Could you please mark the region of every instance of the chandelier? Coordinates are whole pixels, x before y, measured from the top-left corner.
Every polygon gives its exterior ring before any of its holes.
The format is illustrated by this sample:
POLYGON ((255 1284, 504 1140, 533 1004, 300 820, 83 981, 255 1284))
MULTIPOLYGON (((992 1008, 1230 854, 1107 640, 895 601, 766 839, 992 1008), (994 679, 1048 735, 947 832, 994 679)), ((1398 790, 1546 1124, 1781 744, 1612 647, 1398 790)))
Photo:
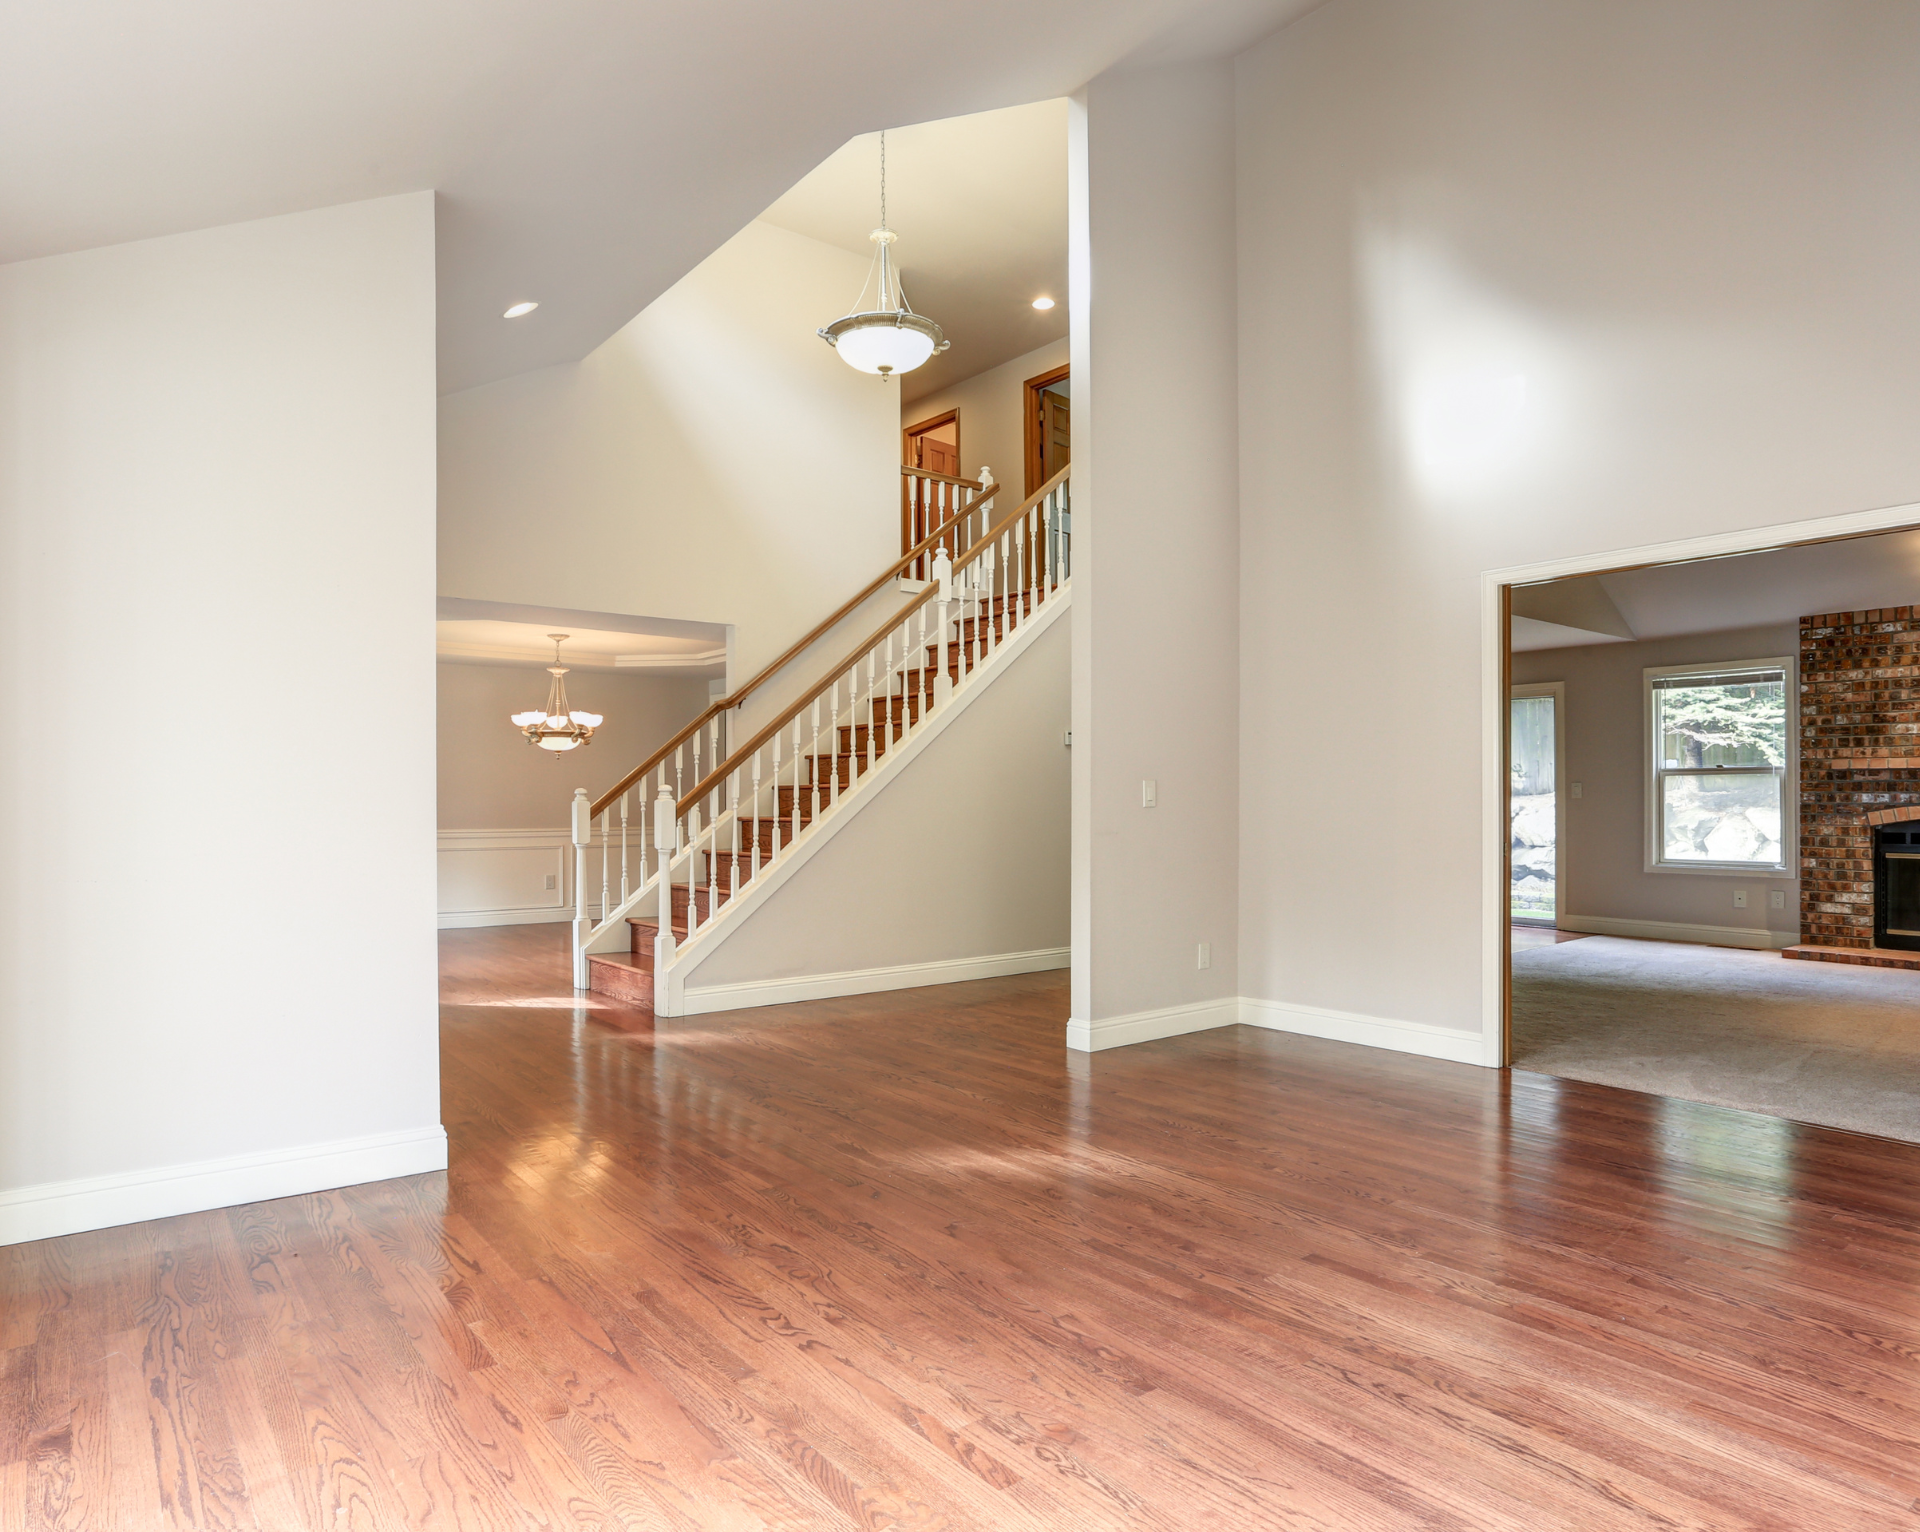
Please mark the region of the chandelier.
POLYGON ((887 227, 885 131, 880 136, 880 227, 872 231, 869 239, 876 244, 877 297, 872 308, 863 307, 875 281, 871 271, 852 312, 817 331, 851 367, 887 378, 916 368, 949 345, 939 325, 911 311, 889 253, 898 236, 887 227))
POLYGON ((557 754, 590 743, 594 729, 603 723, 603 715, 569 709, 564 677, 569 669, 559 663, 559 647, 569 634, 549 634, 555 645, 554 663, 547 668, 553 678, 545 708, 512 714, 511 721, 529 741, 540 748, 557 754))

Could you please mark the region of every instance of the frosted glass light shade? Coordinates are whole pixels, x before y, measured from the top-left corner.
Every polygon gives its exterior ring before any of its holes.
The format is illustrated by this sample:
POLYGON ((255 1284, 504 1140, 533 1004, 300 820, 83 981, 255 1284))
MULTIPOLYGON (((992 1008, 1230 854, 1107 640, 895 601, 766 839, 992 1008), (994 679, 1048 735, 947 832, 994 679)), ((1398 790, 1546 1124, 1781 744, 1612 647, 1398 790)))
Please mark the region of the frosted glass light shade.
POLYGON ((591 728, 600 726, 604 720, 603 715, 577 710, 569 713, 569 718, 576 724, 591 728))
POLYGON ((933 337, 918 328, 897 322, 892 316, 884 316, 864 325, 852 326, 837 337, 836 347, 841 358, 858 370, 881 375, 904 373, 920 366, 934 353, 933 337))
POLYGON ((548 736, 537 741, 539 748, 554 752, 564 752, 575 748, 581 743, 577 739, 567 736, 548 736))
POLYGON ((544 710, 531 710, 510 715, 511 722, 518 727, 524 727, 544 721, 546 717, 544 710))

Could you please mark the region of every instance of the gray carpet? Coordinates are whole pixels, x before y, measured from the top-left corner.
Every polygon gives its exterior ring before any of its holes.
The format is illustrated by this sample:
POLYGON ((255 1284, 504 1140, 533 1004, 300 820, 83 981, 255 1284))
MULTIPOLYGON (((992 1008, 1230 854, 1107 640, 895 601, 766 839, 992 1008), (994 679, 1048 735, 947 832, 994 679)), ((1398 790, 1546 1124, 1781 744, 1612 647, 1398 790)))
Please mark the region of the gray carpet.
POLYGON ((1513 956, 1514 1065, 1552 1075, 1738 1108, 1920 1143, 1920 972, 1788 960, 1776 953, 1595 936, 1563 944, 1516 951, 1513 956))

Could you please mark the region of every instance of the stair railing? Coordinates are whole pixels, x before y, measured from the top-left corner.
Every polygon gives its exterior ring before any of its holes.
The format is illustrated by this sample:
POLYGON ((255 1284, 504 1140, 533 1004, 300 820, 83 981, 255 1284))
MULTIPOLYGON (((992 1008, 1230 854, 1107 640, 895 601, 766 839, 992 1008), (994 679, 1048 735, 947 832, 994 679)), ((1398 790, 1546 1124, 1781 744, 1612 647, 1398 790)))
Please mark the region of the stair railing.
MULTIPOLYGON (((614 922, 627 918, 656 879, 662 862, 658 832, 648 834, 648 816, 657 814, 662 792, 677 800, 722 757, 727 716, 879 592, 939 551, 960 555, 981 540, 998 486, 988 477, 970 482, 903 468, 907 484, 918 478, 942 480, 939 492, 924 503, 952 511, 878 576, 743 685, 715 701, 597 799, 588 801, 584 788, 576 791, 572 808, 572 841, 575 849, 574 986, 587 987, 587 947, 614 922), (591 852, 597 842, 600 855, 598 899, 592 898, 591 852), (599 920, 590 919, 589 910, 598 908, 599 920)), ((693 860, 677 811, 668 817, 676 829, 667 862, 674 871, 693 860)))
MULTIPOLYGON (((973 512, 983 517, 997 487, 990 468, 982 465, 979 480, 968 480, 908 465, 902 465, 902 547, 922 546, 943 527, 950 529, 938 540, 954 557, 975 541, 985 526, 984 518, 975 523, 973 512)), ((932 554, 922 552, 905 573, 912 579, 928 579, 932 554)))
POLYGON ((790 853, 801 831, 843 797, 889 748, 900 743, 992 659, 1023 623, 1059 591, 1071 572, 1070 466, 956 556, 937 546, 928 553, 931 584, 853 648, 815 683, 683 793, 657 795, 656 826, 674 816, 673 845, 684 852, 669 859, 667 880, 658 890, 661 919, 656 956, 656 984, 674 950, 672 881, 684 888, 688 940, 712 924, 733 896, 790 853))

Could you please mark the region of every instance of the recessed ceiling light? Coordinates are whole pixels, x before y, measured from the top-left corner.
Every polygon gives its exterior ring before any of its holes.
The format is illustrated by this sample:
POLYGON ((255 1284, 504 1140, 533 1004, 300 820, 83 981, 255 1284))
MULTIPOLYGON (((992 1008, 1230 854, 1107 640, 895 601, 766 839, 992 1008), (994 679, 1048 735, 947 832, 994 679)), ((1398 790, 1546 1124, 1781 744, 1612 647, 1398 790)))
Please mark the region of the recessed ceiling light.
POLYGON ((1041 296, 1032 301, 1032 308, 1043 311, 1049 310, 1055 306, 1055 301, 1050 297, 1041 296))
POLYGON ((512 305, 504 311, 503 317, 510 319, 521 317, 534 311, 540 305, 536 302, 530 301, 523 301, 512 305))

